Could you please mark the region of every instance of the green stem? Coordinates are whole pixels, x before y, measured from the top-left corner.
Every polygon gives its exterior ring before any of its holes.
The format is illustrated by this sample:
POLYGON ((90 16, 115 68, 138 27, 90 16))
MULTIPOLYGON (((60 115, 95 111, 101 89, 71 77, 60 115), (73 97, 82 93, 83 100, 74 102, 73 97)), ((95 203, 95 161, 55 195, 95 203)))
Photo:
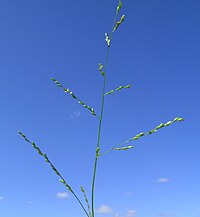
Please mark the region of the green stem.
MULTIPOLYGON (((104 101, 105 95, 104 97, 105 92, 106 80, 105 76, 104 79, 103 87, 102 100, 101 113, 100 117, 98 131, 98 135, 97 148, 101 147, 100 146, 101 129, 103 115, 104 107, 104 101)), ((94 170, 92 182, 92 217, 94 217, 94 190, 95 184, 96 172, 97 168, 98 156, 96 155, 94 166, 94 170)))
POLYGON ((80 205, 84 211, 87 216, 90 217, 88 213, 83 205, 75 193, 72 191, 72 193, 77 200, 80 205))
MULTIPOLYGON (((106 77, 107 67, 109 54, 110 50, 110 46, 108 46, 104 68, 105 75, 104 78, 102 92, 102 96, 101 109, 99 121, 98 132, 98 136, 96 149, 96 153, 97 153, 97 149, 101 148, 100 147, 101 131, 101 129, 103 116, 104 106, 105 97, 106 77)), ((94 165, 93 175, 92 182, 92 194, 91 198, 92 210, 92 217, 95 217, 94 210, 94 197, 95 183, 97 167, 98 159, 98 155, 96 154, 94 165)), ((112 36, 112 31, 115 25, 117 16, 118 15, 118 11, 116 9, 115 18, 114 16, 113 26, 109 36, 111 42, 112 36)), ((120 3, 120 0, 119 1, 120 3)), ((119 6, 119 3, 118 4, 119 6)))
MULTIPOLYGON (((80 205, 87 216, 90 217, 90 216, 86 210, 82 203, 74 191, 70 188, 71 190, 70 191, 74 196, 80 205)), ((59 177, 66 182, 63 176, 60 174, 59 177)), ((54 165, 50 162, 49 160, 50 164, 54 165)))
POLYGON ((62 182, 74 196, 84 211, 87 216, 90 217, 88 213, 80 200, 76 194, 65 180, 63 176, 61 174, 56 168, 54 165, 49 159, 46 154, 43 153, 38 146, 36 146, 34 142, 32 142, 27 138, 25 134, 24 134, 20 131, 17 132, 24 138, 26 142, 30 143, 33 147, 33 148, 37 150, 39 155, 41 155, 45 160, 51 167, 57 175, 61 178, 62 182))

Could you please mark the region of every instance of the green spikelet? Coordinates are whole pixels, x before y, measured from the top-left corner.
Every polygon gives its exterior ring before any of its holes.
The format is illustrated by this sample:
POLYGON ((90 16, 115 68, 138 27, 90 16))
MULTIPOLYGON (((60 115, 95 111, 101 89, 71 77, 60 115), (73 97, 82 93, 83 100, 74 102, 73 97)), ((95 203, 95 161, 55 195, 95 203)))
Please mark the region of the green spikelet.
POLYGON ((93 115, 98 117, 95 112, 94 109, 87 105, 77 97, 76 97, 72 91, 68 88, 64 88, 61 84, 61 83, 56 80, 55 78, 51 78, 52 82, 53 80, 54 82, 58 87, 62 88, 64 92, 70 94, 73 99, 74 99, 81 105, 85 108, 89 110, 91 113, 93 115))
POLYGON ((130 83, 129 85, 123 86, 122 85, 117 88, 113 90, 109 90, 111 91, 105 93, 105 96, 109 95, 115 92, 116 91, 120 91, 122 89, 127 89, 131 88, 131 87, 130 83))
POLYGON ((128 143, 134 140, 137 140, 142 137, 148 135, 150 135, 157 132, 159 130, 164 127, 170 126, 172 124, 176 122, 184 121, 184 118, 177 117, 175 118, 171 121, 165 122, 167 123, 162 123, 157 126, 153 129, 145 133, 142 133, 144 132, 138 134, 132 138, 120 144, 128 143))
POLYGON ((83 192, 85 201, 87 205, 89 216, 92 217, 91 210, 87 196, 85 191, 83 187, 81 185, 80 190, 81 188, 81 192, 83 192))
POLYGON ((105 73, 103 65, 100 63, 98 64, 99 68, 98 68, 103 77, 105 77, 105 73))
POLYGON ((122 1, 119 1, 117 8, 117 13, 119 13, 122 7, 122 1))
POLYGON ((110 47, 111 40, 110 39, 107 32, 106 34, 105 32, 105 40, 107 44, 108 47, 110 47))
POLYGON ((71 188, 64 179, 53 164, 49 159, 46 154, 43 153, 38 146, 35 146, 37 145, 33 142, 30 142, 29 138, 28 140, 27 137, 20 131, 17 132, 26 140, 24 141, 26 141, 31 144, 34 149, 37 150, 38 154, 42 156, 45 160, 45 162, 46 162, 50 165, 52 169, 56 174, 57 175, 61 178, 60 181, 61 182, 68 188, 68 190, 72 192, 72 189, 71 188))
POLYGON ((112 32, 116 31, 119 27, 124 21, 125 19, 125 15, 122 15, 120 20, 117 22, 116 23, 114 27, 112 32))

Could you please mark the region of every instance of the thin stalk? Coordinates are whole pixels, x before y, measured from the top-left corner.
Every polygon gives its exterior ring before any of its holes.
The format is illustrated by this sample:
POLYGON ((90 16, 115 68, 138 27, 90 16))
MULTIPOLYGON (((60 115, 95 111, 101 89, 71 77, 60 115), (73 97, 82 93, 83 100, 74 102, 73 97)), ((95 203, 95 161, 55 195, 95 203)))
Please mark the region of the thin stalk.
POLYGON ((38 146, 36 146, 34 142, 32 142, 27 138, 25 134, 24 134, 20 131, 17 132, 25 139, 26 143, 27 142, 33 146, 33 148, 37 150, 39 155, 41 155, 45 160, 51 167, 57 175, 61 178, 60 180, 68 189, 74 196, 84 211, 87 216, 90 217, 88 213, 80 200, 76 194, 69 185, 61 174, 54 165, 49 159, 46 154, 43 153, 38 146))
MULTIPOLYGON (((87 216, 90 217, 90 216, 86 210, 82 203, 74 191, 71 189, 71 191, 70 191, 74 196, 80 205, 87 216)), ((60 177, 62 180, 65 180, 61 174, 60 177)), ((50 161, 50 163, 51 163, 51 162, 50 161)), ((52 163, 52 165, 53 165, 53 164, 52 163)))
POLYGON ((90 217, 88 213, 83 205, 75 193, 72 191, 72 193, 77 200, 80 205, 84 211, 87 216, 90 217))
MULTIPOLYGON (((100 146, 101 129, 103 115, 104 107, 104 100, 105 96, 104 95, 105 93, 106 79, 104 76, 103 91, 102 96, 102 100, 101 113, 99 122, 98 135, 97 148, 101 147, 100 146)), ((95 184, 96 172, 97 168, 98 156, 96 155, 94 166, 94 170, 92 182, 92 217, 94 217, 94 190, 95 184)))
MULTIPOLYGON (((102 94, 101 109, 99 121, 98 132, 98 136, 96 150, 96 152, 98 148, 100 148, 101 130, 102 122, 103 118, 104 106, 105 97, 106 81, 106 76, 108 60, 110 50, 110 46, 108 46, 104 68, 105 74, 103 82, 102 94)), ((92 217, 95 217, 94 210, 94 197, 95 183, 97 168, 98 159, 98 155, 96 154, 94 165, 93 175, 92 182, 92 194, 91 198, 92 208, 92 217)), ((118 13, 117 9, 114 17, 113 26, 109 36, 111 42, 112 36, 112 31, 114 27, 118 13)), ((120 0, 119 1, 120 3, 120 0)), ((119 3, 118 4, 119 6, 119 3)))

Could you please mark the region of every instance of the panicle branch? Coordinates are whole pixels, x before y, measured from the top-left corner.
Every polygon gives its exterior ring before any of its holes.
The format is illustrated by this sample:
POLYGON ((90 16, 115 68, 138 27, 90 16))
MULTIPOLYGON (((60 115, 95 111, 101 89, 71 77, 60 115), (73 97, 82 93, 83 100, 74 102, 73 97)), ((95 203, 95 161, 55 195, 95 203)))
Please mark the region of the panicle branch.
POLYGON ((94 109, 87 105, 76 96, 75 95, 69 88, 64 88, 61 83, 54 78, 51 78, 52 82, 53 80, 54 82, 58 87, 62 88, 64 92, 70 94, 73 99, 77 100, 77 102, 85 108, 89 110, 91 113, 93 115, 97 117, 98 117, 94 110, 94 109))

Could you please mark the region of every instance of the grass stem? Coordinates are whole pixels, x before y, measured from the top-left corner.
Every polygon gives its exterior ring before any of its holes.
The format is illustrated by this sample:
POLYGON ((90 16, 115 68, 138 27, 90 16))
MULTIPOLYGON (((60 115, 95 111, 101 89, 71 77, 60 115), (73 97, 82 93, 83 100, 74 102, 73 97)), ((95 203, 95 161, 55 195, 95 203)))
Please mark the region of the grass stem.
MULTIPOLYGON (((100 148, 101 131, 102 121, 103 119, 104 105, 106 89, 106 79, 107 69, 108 61, 110 50, 110 44, 109 42, 107 50, 105 63, 104 68, 105 76, 104 76, 102 92, 101 110, 100 115, 98 130, 98 136, 96 150, 100 148)), ((92 217, 95 217, 94 206, 94 198, 95 182, 97 169, 98 157, 96 154, 94 165, 93 175, 92 182, 92 194, 91 198, 92 208, 92 217)), ((109 36, 110 37, 110 41, 111 43, 112 35, 113 31, 112 31, 115 25, 117 17, 119 11, 117 8, 115 15, 113 23, 112 29, 109 36)), ((118 5, 118 7, 121 1, 122 0, 119 0, 118 5)))

